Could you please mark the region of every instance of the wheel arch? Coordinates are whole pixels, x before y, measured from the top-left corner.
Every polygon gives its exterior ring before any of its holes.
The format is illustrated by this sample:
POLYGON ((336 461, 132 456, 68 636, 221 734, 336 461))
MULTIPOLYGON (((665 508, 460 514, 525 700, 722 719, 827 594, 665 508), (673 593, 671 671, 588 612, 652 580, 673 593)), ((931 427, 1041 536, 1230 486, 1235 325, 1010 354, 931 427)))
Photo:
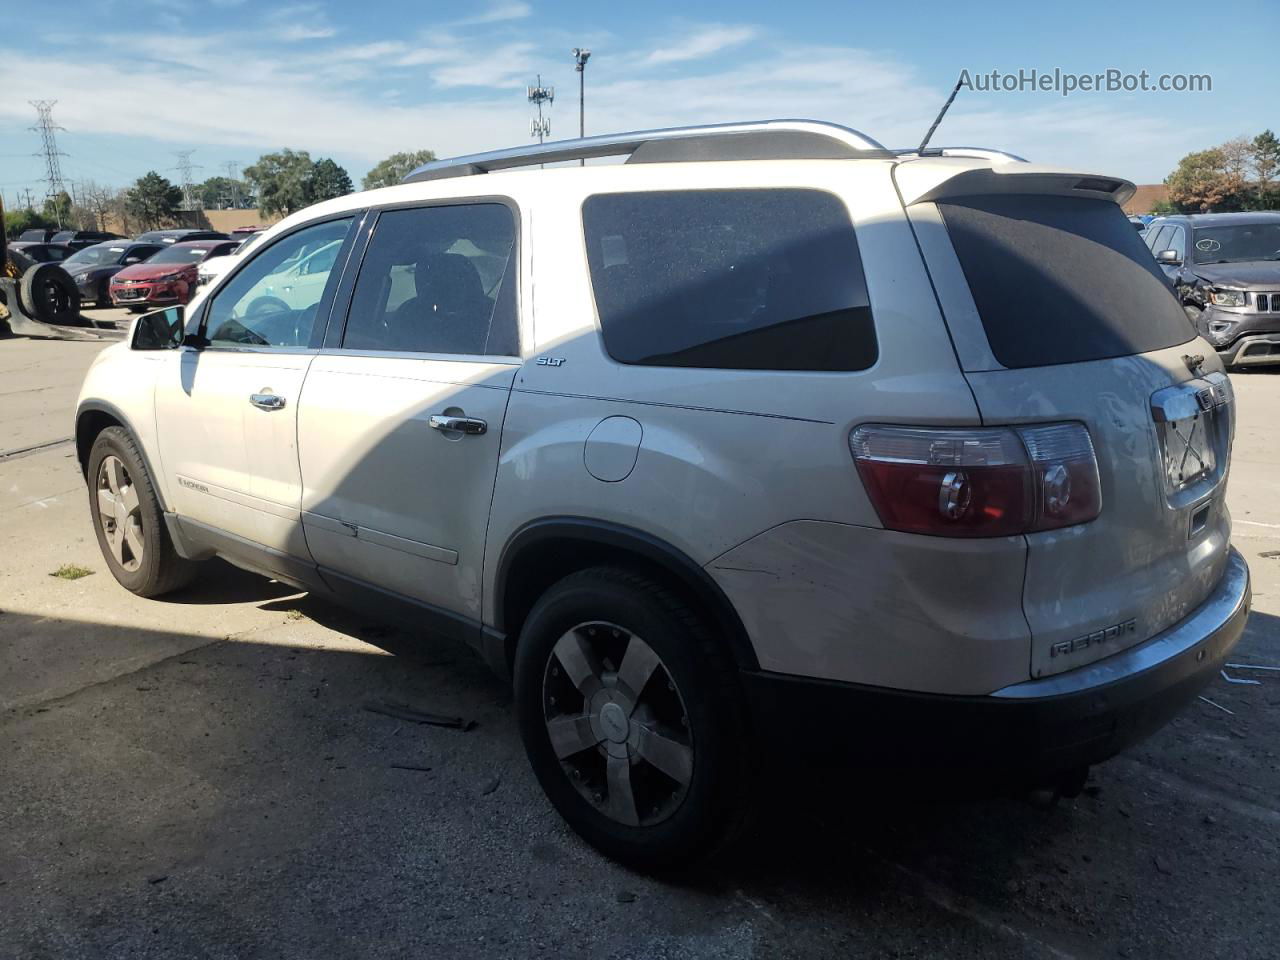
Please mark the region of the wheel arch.
POLYGON ((102 400, 89 400, 81 403, 77 411, 75 425, 75 438, 76 452, 82 475, 88 483, 89 458, 94 443, 101 432, 109 427, 119 426, 129 433, 151 479, 151 484, 163 512, 168 510, 158 476, 137 431, 123 412, 114 405, 102 400))
POLYGON ((495 627, 504 636, 507 665, 511 664, 520 630, 538 598, 553 584, 574 572, 594 566, 611 565, 642 572, 672 587, 707 617, 717 636, 723 637, 735 664, 742 669, 756 670, 760 666, 744 625, 726 595, 704 569, 676 547, 644 531, 611 522, 577 516, 554 516, 527 522, 509 538, 500 555, 494 582, 495 627))

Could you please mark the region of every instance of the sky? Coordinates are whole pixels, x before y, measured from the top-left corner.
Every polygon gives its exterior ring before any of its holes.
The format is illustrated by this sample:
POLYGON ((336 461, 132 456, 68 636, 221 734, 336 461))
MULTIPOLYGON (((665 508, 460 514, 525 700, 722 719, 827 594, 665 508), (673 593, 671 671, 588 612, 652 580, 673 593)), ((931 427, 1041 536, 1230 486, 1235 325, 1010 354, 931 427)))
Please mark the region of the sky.
POLYGON ((571 47, 592 49, 585 77, 587 135, 676 125, 796 117, 833 121, 858 129, 892 148, 917 144, 959 77, 1020 70, 1210 75, 1210 92, 1011 92, 962 89, 932 143, 1002 148, 1030 159, 1151 183, 1162 181, 1183 154, 1268 128, 1280 131, 1280 77, 1273 40, 1280 32, 1280 2, 1253 0, 1143 5, 1078 0, 1068 6, 995 0, 981 4, 788 1, 575 3, 558 0, 359 0, 60 0, 55 12, 6 14, 0 73, 0 191, 11 205, 25 188, 42 197, 45 171, 31 99, 52 99, 64 179, 124 187, 151 169, 179 181, 177 152, 190 150, 195 182, 285 146, 336 159, 356 180, 389 153, 430 147, 441 157, 530 143, 527 87, 538 75, 557 92, 550 110, 552 140, 577 135, 577 92, 571 47))

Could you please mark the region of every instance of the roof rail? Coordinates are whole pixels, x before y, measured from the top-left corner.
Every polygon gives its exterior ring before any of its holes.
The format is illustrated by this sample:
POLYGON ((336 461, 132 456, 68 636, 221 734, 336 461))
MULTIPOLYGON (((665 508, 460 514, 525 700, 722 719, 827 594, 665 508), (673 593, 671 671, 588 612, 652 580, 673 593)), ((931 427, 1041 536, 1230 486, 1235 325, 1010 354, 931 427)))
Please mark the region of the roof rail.
POLYGON ((895 149, 891 152, 900 157, 955 157, 985 159, 1000 163, 1014 162, 1027 163, 1026 158, 1001 150, 982 147, 937 147, 927 148, 922 153, 916 148, 905 148, 895 149))
POLYGON ((405 183, 472 175, 534 164, 612 156, 628 155, 628 162, 676 162, 708 160, 890 158, 894 155, 873 139, 857 131, 839 125, 809 120, 773 120, 671 128, 615 134, 518 147, 429 162, 415 169, 401 180, 405 183))

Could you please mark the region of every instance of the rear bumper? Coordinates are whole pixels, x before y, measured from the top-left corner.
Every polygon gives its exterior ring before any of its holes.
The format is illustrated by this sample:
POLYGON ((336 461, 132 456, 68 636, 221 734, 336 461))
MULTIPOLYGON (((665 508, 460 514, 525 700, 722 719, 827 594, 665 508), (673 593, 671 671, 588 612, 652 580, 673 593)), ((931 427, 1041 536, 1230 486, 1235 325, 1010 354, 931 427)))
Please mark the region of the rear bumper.
POLYGON ((1243 632, 1251 600, 1249 571, 1243 557, 1233 548, 1220 584, 1197 610, 1175 626, 1137 646, 1074 671, 1006 687, 985 696, 936 695, 818 680, 766 672, 744 672, 743 682, 756 731, 781 755, 861 763, 888 769, 981 773, 1040 782, 1086 765, 1101 762, 1162 727, 1216 675, 1243 632))

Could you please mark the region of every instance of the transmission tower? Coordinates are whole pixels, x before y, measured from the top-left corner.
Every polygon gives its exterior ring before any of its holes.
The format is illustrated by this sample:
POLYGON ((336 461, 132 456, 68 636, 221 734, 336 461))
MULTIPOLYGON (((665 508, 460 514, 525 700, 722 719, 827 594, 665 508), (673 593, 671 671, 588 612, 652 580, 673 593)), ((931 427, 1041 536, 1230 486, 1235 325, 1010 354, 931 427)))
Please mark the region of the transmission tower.
POLYGON ((194 185, 192 179, 192 171, 201 167, 197 164, 192 164, 190 158, 195 151, 193 150, 177 151, 173 154, 179 159, 177 165, 171 169, 175 170, 179 173, 183 195, 183 209, 188 211, 197 209, 194 194, 194 185))
MULTIPOLYGON (((56 130, 66 130, 53 122, 52 111, 57 100, 34 100, 29 102, 37 111, 37 125, 29 129, 41 134, 42 142, 42 151, 35 156, 43 156, 46 166, 47 197, 55 198, 65 190, 59 157, 68 155, 58 149, 56 141, 56 130)), ((57 213, 60 227, 60 205, 54 203, 57 213)))
POLYGON ((231 182, 231 204, 233 209, 239 209, 241 205, 240 192, 240 186, 238 176, 238 170, 239 164, 235 161, 228 161, 222 165, 227 171, 228 178, 231 182))

